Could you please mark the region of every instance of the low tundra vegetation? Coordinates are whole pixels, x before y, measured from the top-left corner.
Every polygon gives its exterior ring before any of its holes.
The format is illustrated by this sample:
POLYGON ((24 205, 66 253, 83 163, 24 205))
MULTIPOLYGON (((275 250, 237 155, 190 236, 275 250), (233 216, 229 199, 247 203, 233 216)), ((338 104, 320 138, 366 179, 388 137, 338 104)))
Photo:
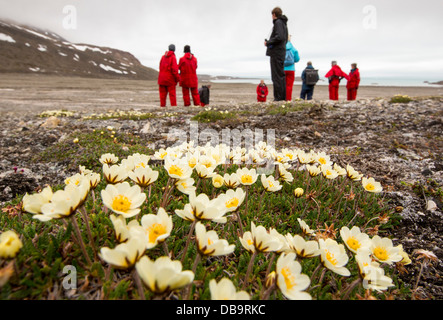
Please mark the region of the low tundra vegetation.
MULTIPOLYGON (((111 129, 78 136, 68 148, 97 150, 88 154, 87 161, 76 163, 78 173, 64 178, 64 185, 45 185, 33 193, 22 195, 3 207, 0 217, 0 277, 1 299, 202 299, 296 299, 409 299, 413 290, 398 277, 412 262, 403 248, 389 237, 395 230, 399 217, 384 196, 383 186, 372 177, 347 164, 332 160, 328 154, 311 150, 287 149, 277 150, 263 142, 249 148, 212 145, 198 146, 191 142, 149 153, 129 148, 129 139, 124 153, 118 150, 122 145, 114 142, 130 138, 113 133, 111 129)), ((73 151, 71 159, 79 157, 73 151)))

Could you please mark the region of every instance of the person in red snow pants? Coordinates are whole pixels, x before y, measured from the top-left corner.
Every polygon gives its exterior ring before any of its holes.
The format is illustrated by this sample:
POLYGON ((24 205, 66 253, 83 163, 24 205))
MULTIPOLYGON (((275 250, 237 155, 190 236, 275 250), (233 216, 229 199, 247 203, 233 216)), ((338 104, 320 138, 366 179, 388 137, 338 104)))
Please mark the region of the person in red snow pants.
POLYGON ((179 61, 178 68, 180 72, 180 85, 182 88, 183 98, 184 102, 184 106, 190 106, 191 102, 190 93, 191 93, 194 105, 199 107, 200 103, 200 99, 198 91, 198 79, 196 70, 198 66, 196 57, 191 53, 191 49, 189 45, 184 46, 184 55, 179 61))
POLYGON ((264 80, 261 80, 260 84, 258 85, 256 90, 257 96, 257 101, 260 102, 266 102, 268 93, 268 88, 264 82, 264 80))
POLYGON ((351 68, 352 68, 349 74, 349 79, 346 86, 347 90, 347 98, 349 101, 354 100, 356 100, 357 95, 357 91, 359 87, 360 79, 360 75, 359 70, 356 63, 352 63, 354 64, 351 64, 351 68))
POLYGON ((332 66, 328 73, 324 76, 329 79, 329 99, 332 100, 339 100, 339 87, 340 81, 343 77, 344 78, 348 79, 348 75, 342 71, 340 67, 338 66, 336 61, 332 61, 331 66, 332 66))
POLYGON ((169 49, 161 59, 160 63, 158 80, 160 100, 160 107, 166 107, 166 102, 168 94, 170 99, 171 106, 177 106, 176 95, 176 86, 180 79, 179 75, 178 70, 177 60, 175 54, 175 45, 171 44, 169 47, 169 49))

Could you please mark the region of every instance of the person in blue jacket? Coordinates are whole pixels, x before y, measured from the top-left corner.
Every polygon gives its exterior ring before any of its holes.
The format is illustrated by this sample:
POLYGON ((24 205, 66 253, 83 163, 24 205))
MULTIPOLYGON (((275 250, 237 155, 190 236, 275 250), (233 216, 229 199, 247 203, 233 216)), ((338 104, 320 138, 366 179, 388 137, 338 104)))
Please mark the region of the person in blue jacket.
POLYGON ((284 68, 286 80, 286 101, 292 101, 292 94, 295 77, 295 65, 300 59, 299 54, 297 50, 291 42, 291 36, 289 36, 286 45, 286 51, 285 68, 284 68))
POLYGON ((307 62, 307 66, 303 71, 301 76, 302 82, 302 87, 300 95, 300 98, 303 100, 312 100, 313 95, 314 91, 315 84, 313 85, 311 85, 307 84, 306 77, 306 70, 309 69, 313 69, 314 71, 314 68, 311 61, 309 61, 307 62))

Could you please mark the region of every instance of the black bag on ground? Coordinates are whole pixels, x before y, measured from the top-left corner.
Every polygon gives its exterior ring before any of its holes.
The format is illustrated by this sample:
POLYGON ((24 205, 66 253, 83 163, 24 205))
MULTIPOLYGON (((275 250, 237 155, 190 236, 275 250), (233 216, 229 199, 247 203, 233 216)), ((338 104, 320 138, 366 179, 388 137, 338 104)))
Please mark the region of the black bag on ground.
POLYGON ((199 89, 199 94, 201 103, 208 105, 209 103, 210 95, 210 91, 208 87, 206 86, 201 86, 203 87, 199 89))

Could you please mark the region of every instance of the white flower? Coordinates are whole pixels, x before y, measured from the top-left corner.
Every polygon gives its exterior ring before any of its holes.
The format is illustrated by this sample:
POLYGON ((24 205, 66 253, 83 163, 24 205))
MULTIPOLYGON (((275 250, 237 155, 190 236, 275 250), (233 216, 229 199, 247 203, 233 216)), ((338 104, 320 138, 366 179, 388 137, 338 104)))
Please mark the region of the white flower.
POLYGON ((369 248, 369 247, 371 243, 369 236, 366 234, 361 232, 359 227, 355 226, 350 229, 350 231, 348 227, 345 226, 341 228, 340 233, 342 239, 345 244, 348 248, 348 249, 354 253, 356 253, 358 249, 366 247, 369 248))
POLYGON ((384 269, 379 267, 369 266, 366 269, 366 273, 363 280, 363 287, 366 289, 371 289, 380 292, 387 290, 389 287, 393 287, 395 286, 391 278, 387 277, 384 272, 384 269))
POLYGON ((374 258, 378 261, 383 263, 392 264, 400 261, 404 258, 400 254, 400 247, 394 247, 391 239, 387 238, 382 238, 377 235, 371 239, 370 249, 374 258))
POLYGON ((277 261, 276 267, 277 281, 277 285, 285 297, 292 300, 311 300, 312 298, 309 293, 303 291, 310 286, 310 280, 308 276, 301 273, 302 268, 299 262, 295 261, 296 253, 290 253, 288 254, 282 253, 277 261))
POLYGON ((136 215, 140 212, 140 207, 146 199, 146 194, 142 192, 139 186, 135 185, 131 187, 128 182, 124 182, 114 185, 107 185, 106 189, 101 191, 101 195, 103 200, 103 204, 114 212, 122 215, 126 218, 130 218, 136 215))
POLYGON ((146 249, 150 249, 154 247, 158 244, 164 241, 169 237, 173 227, 173 223, 172 218, 164 209, 160 207, 156 215, 152 214, 143 215, 141 219, 141 225, 139 226, 131 227, 130 230, 131 235, 136 233, 140 233, 143 237, 145 239, 146 249))
POLYGON ((338 173, 337 171, 333 169, 331 165, 321 165, 320 168, 322 175, 327 179, 334 179, 338 177, 338 173))
POLYGON ((277 182, 271 174, 269 177, 265 177, 267 176, 263 174, 261 176, 261 181, 264 188, 267 192, 274 192, 278 191, 282 189, 282 184, 281 186, 278 180, 277 182))
POLYGON ((309 173, 311 177, 314 177, 320 174, 321 172, 321 171, 320 167, 319 167, 315 165, 311 165, 308 164, 307 163, 306 168, 309 173))
POLYGON ((17 254, 19 250, 23 247, 23 244, 18 235, 15 231, 11 230, 7 230, 9 231, 2 232, 0 235, 0 258, 14 258, 17 254))
POLYGON ((289 249, 295 253, 300 257, 303 258, 309 258, 320 255, 320 252, 318 242, 313 240, 309 241, 305 241, 302 237, 298 235, 292 236, 289 232, 286 236, 286 238, 288 245, 289 249))
POLYGON ((223 194, 220 194, 216 199, 216 201, 220 202, 220 205, 228 212, 233 212, 237 210, 241 205, 243 202, 245 198, 245 193, 242 188, 238 188, 234 190, 232 189, 227 190, 227 192, 223 194))
POLYGON ((188 164, 186 161, 178 159, 172 159, 168 157, 168 158, 165 159, 165 163, 164 166, 170 177, 176 179, 181 180, 186 179, 190 177, 192 173, 192 169, 188 164))
POLYGON ((191 283, 194 278, 194 273, 191 271, 182 271, 182 265, 180 261, 171 260, 169 257, 164 256, 159 258, 154 261, 150 260, 147 256, 143 256, 136 265, 136 269, 142 281, 150 291, 157 294, 161 294, 179 289, 191 283))
POLYGON ((350 276, 350 271, 344 267, 347 263, 349 259, 346 253, 344 246, 329 238, 325 240, 319 238, 319 248, 321 253, 320 258, 324 266, 330 270, 340 275, 345 276, 350 276))
POLYGON ((127 241, 130 237, 130 228, 134 226, 139 226, 139 224, 137 220, 133 220, 128 224, 126 224, 126 218, 125 218, 121 215, 116 216, 112 214, 111 213, 110 218, 110 219, 114 227, 115 233, 116 238, 117 242, 122 243, 127 241))
POLYGON ((48 221, 52 219, 57 219, 62 218, 69 217, 74 214, 79 207, 84 201, 88 191, 89 191, 89 182, 84 182, 78 187, 71 185, 67 185, 63 190, 59 190, 55 192, 51 198, 51 202, 44 204, 41 208, 41 214, 37 214, 32 217, 41 221, 48 221))
POLYGON ((258 177, 258 176, 255 169, 249 169, 245 167, 246 168, 238 169, 237 169, 236 173, 239 178, 241 184, 246 185, 251 185, 255 183, 258 177))
POLYGON ((320 152, 315 155, 315 162, 319 163, 321 165, 332 165, 332 161, 330 160, 330 156, 328 155, 324 152, 320 152))
POLYGON ((105 153, 107 154, 104 154, 100 157, 99 162, 103 164, 112 165, 117 163, 119 159, 118 157, 113 154, 109 153, 105 153))
POLYGON ((195 185, 194 187, 195 180, 192 178, 187 178, 185 179, 177 180, 175 183, 176 188, 181 192, 185 194, 195 193, 196 189, 195 185))
POLYGON ((128 175, 130 179, 136 183, 141 187, 147 187, 153 183, 158 179, 159 173, 158 171, 153 170, 149 167, 145 166, 147 167, 139 166, 141 167, 137 167, 134 171, 128 171, 128 175))
POLYGON ((210 280, 209 287, 210 291, 212 300, 250 300, 249 294, 245 291, 237 291, 232 281, 227 278, 223 278, 218 282, 214 279, 210 280))
POLYGON ((52 190, 50 186, 46 186, 41 192, 30 195, 26 193, 22 200, 22 204, 23 210, 29 213, 34 214, 41 214, 41 207, 46 204, 50 202, 53 195, 53 194, 52 190))
POLYGON ((231 189, 237 188, 240 184, 240 179, 236 173, 229 174, 225 173, 227 174, 224 174, 224 183, 227 188, 233 188, 231 189))
POLYGON ((361 181, 362 181, 362 185, 365 190, 372 193, 378 193, 382 192, 383 189, 380 183, 381 182, 376 182, 374 178, 369 178, 363 177, 361 181))
POLYGON ((229 245, 228 241, 223 239, 219 239, 218 235, 214 230, 206 231, 205 226, 201 222, 197 222, 195 227, 195 231, 197 243, 197 247, 200 254, 208 256, 218 256, 231 254, 235 250, 235 245, 229 245))
POLYGON ((119 244, 113 249, 106 247, 101 248, 100 253, 101 258, 106 262, 114 267, 118 269, 128 269, 134 266, 140 258, 145 252, 146 248, 143 238, 139 237, 132 237, 125 243, 119 244))
POLYGON ((283 164, 279 164, 278 166, 279 178, 283 180, 284 182, 291 183, 293 180, 293 175, 288 171, 286 169, 283 164))
POLYGON ((214 171, 215 167, 207 167, 203 164, 199 163, 197 163, 194 168, 194 169, 199 177, 202 179, 211 178, 217 174, 214 171))
POLYGON ((120 183, 127 179, 128 175, 128 171, 125 165, 113 165, 109 166, 107 163, 103 164, 103 175, 108 184, 113 184, 120 183))
POLYGON ((300 219, 301 218, 297 218, 297 220, 303 233, 306 235, 316 236, 315 235, 315 231, 310 228, 305 221, 300 219))
POLYGON ((176 209, 175 213, 183 219, 190 221, 199 220, 209 220, 220 223, 226 223, 227 219, 224 215, 227 213, 226 209, 221 206, 220 202, 216 199, 210 200, 208 196, 203 193, 196 196, 195 192, 191 192, 189 195, 189 203, 185 205, 184 210, 176 209))
POLYGON ((278 238, 271 234, 262 226, 255 227, 255 223, 251 222, 251 231, 248 231, 243 234, 243 237, 240 237, 239 239, 243 247, 247 250, 251 252, 259 251, 260 252, 267 252, 278 251, 282 246, 282 245, 278 238))
POLYGON ((224 183, 224 179, 223 176, 219 175, 220 174, 215 174, 212 178, 212 183, 213 187, 217 188, 221 188, 222 187, 224 183))
POLYGON ((353 166, 347 165, 346 169, 348 178, 352 180, 353 181, 360 181, 363 176, 363 174, 361 174, 352 167, 353 166))

